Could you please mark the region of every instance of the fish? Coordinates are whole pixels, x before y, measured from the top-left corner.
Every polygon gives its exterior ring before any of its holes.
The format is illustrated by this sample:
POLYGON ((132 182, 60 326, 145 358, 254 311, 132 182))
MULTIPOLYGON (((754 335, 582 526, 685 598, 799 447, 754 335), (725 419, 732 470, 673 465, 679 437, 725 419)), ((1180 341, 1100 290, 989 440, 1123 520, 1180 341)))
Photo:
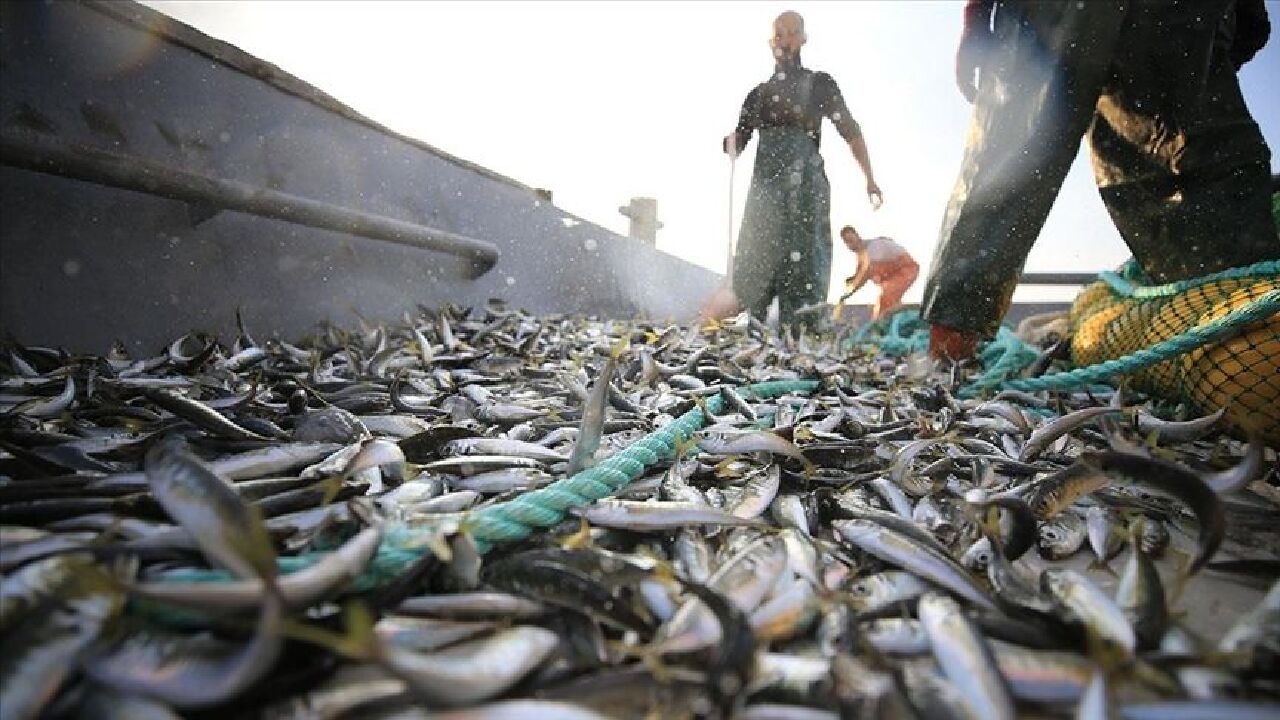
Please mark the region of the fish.
POLYGON ((598 449, 605 419, 611 385, 620 358, 627 344, 619 343, 611 351, 594 383, 583 410, 577 440, 567 468, 567 474, 572 475, 593 464, 595 454, 598 449))
POLYGON ((956 601, 944 595, 932 591, 924 594, 919 601, 920 622, 932 651, 944 674, 956 686, 974 717, 1011 719, 1017 717, 1013 700, 984 639, 973 624, 967 620, 962 609, 956 601))
POLYGON ((1100 588, 1084 575, 1074 570, 1045 570, 1041 576, 1042 587, 1056 598, 1086 627, 1092 638, 1123 653, 1124 657, 1132 657, 1137 647, 1136 635, 1125 614, 1100 588))
POLYGON ((1193 473, 1172 463, 1125 453, 1113 452, 1089 452, 1081 456, 1081 462, 1107 477, 1110 482, 1151 487, 1183 501, 1195 515, 1199 524, 1199 553, 1188 569, 1188 574, 1193 574, 1212 558, 1225 535, 1225 516, 1218 495, 1193 473))
POLYGON ((1143 522, 1139 521, 1129 528, 1131 552, 1117 586, 1115 599, 1125 617, 1133 628, 1139 650, 1148 650, 1157 647, 1165 633, 1169 620, 1163 584, 1156 566, 1142 546, 1141 539, 1143 522))
POLYGON ((679 528, 694 524, 728 526, 760 526, 760 521, 753 518, 745 518, 705 505, 684 502, 658 501, 599 500, 587 506, 571 509, 575 515, 584 519, 592 525, 645 532, 679 528))
POLYGON ((1039 525, 1037 547, 1041 556, 1050 560, 1060 560, 1074 555, 1084 544, 1087 538, 1087 530, 1083 519, 1073 511, 1057 514, 1050 520, 1044 521, 1039 525))
MULTIPOLYGON (((308 567, 280 576, 275 583, 287 609, 304 609, 340 590, 355 580, 368 564, 381 543, 382 531, 378 526, 363 530, 337 550, 308 567)), ((153 580, 127 585, 130 595, 156 602, 210 611, 230 612, 251 610, 260 606, 267 591, 266 583, 257 578, 219 582, 191 582, 153 580)))
POLYGON ((190 533, 207 558, 242 578, 261 578, 268 582, 273 582, 278 572, 274 548, 260 514, 237 494, 231 483, 210 469, 178 442, 163 442, 149 451, 146 461, 146 476, 153 493, 168 515, 174 518, 190 533))
POLYGON ((1233 598, 1207 615, 1193 594, 1256 592, 1275 581, 1266 449, 1254 435, 1237 443, 1213 414, 1175 424, 1159 401, 1120 391, 1001 392, 993 399, 960 399, 967 375, 855 344, 847 328, 813 328, 791 338, 751 320, 699 327, 528 312, 494 298, 471 305, 418 306, 389 321, 357 315, 349 326, 323 321, 308 336, 253 338, 238 319, 233 343, 196 330, 148 357, 126 341, 100 357, 7 342, 0 355, 0 510, 0 540, 1 713, 64 716, 256 714, 265 717, 685 717, 973 717, 973 704, 1026 713, 1099 712, 1098 671, 1131 711, 1159 701, 1167 712, 1258 712, 1263 704, 1221 705, 1230 698, 1269 698, 1279 668, 1274 597, 1243 613, 1233 598), (1104 558, 1118 550, 1119 587, 1086 587, 1072 574, 1090 530, 1104 558), (540 529, 513 543, 490 537, 496 506, 525 497, 540 529), (615 455, 598 486, 569 462, 589 449, 591 460, 615 455), (752 383, 813 379, 812 389, 774 396, 752 383), (153 490, 150 475, 178 468, 178 487, 153 490), (1156 581, 1172 582, 1186 614, 1173 613, 1156 581), (1214 573, 1210 581, 1184 578, 1200 558, 1214 573), (71 381, 67 405, 49 407, 71 381))
POLYGON ((1107 407, 1088 407, 1069 413, 1036 428, 1028 439, 1017 459, 1022 462, 1030 462, 1034 460, 1057 439, 1078 429, 1090 422, 1102 417, 1121 413, 1122 409, 1107 407))
POLYGON ((995 601, 978 584, 966 569, 949 556, 913 542, 909 537, 869 521, 856 519, 835 522, 833 526, 843 539, 861 549, 914 574, 949 590, 977 605, 992 610, 996 609, 995 601))
POLYGON ((230 643, 207 636, 185 637, 158 634, 133 636, 85 662, 84 670, 94 681, 121 693, 145 695, 161 700, 179 709, 196 709, 210 707, 230 700, 264 677, 277 660, 283 647, 282 623, 283 603, 278 593, 269 592, 264 595, 253 635, 245 644, 230 643))

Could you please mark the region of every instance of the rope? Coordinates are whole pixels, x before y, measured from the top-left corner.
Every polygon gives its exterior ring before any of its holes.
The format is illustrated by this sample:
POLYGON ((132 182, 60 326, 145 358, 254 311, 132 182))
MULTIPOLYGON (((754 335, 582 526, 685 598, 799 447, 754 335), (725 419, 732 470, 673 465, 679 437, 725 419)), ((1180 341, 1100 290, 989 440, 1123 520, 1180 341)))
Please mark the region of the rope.
MULTIPOLYGON (((1203 325, 1189 328, 1179 335, 1128 355, 1070 371, 1037 378, 1014 378, 1040 354, 1005 327, 1000 328, 996 338, 985 345, 978 356, 985 371, 957 393, 962 398, 973 397, 1001 389, 1012 389, 1027 392, 1068 389, 1103 382, 1118 375, 1127 375, 1177 357, 1209 343, 1220 340, 1238 330, 1280 312, 1280 291, 1272 290, 1243 307, 1203 325)), ((859 328, 846 343, 846 349, 875 347, 889 356, 899 357, 928 350, 928 326, 915 310, 901 310, 886 319, 859 328)), ((1280 273, 1280 261, 1265 261, 1195 279, 1154 287, 1139 287, 1114 272, 1100 275, 1118 294, 1140 298, 1161 297, 1219 280, 1264 276, 1280 273)))
POLYGON ((1280 312, 1280 290, 1271 290, 1247 305, 1204 325, 1189 328, 1180 335, 1125 356, 1071 371, 1037 378, 1005 380, 1002 387, 1028 392, 1065 389, 1102 380, 1117 375, 1130 374, 1179 356, 1204 345, 1221 339, 1246 326, 1267 318, 1280 312))
POLYGON ((1099 273, 1099 279, 1107 283, 1114 293, 1126 298, 1147 299, 1169 297, 1196 287, 1223 280, 1273 276, 1280 275, 1280 260, 1270 260, 1256 263, 1186 280, 1155 286, 1141 286, 1115 272, 1105 271, 1099 273))
MULTIPOLYGON (((554 526, 563 521, 568 511, 611 495, 640 476, 646 468, 665 458, 674 457, 675 440, 685 441, 706 422, 701 409, 695 408, 593 467, 503 503, 471 511, 464 520, 482 553, 501 543, 525 539, 537 530, 554 526)), ((431 531, 391 522, 374 557, 349 588, 350 592, 363 592, 380 587, 399 577, 428 551, 425 540, 431 531)), ((795 392, 808 393, 817 389, 819 382, 815 380, 781 380, 759 383, 740 388, 755 398, 765 399, 795 392)), ((283 575, 313 566, 329 553, 322 551, 313 551, 294 556, 278 558, 277 563, 283 575)), ((200 582, 231 580, 231 574, 221 570, 186 570, 165 575, 167 581, 200 582)), ((721 409, 724 399, 717 395, 706 399, 707 409, 714 414, 721 409)))
MULTIPOLYGON (((612 494, 639 476, 645 468, 664 458, 673 457, 675 440, 686 441, 705 421, 702 410, 695 408, 669 424, 595 466, 542 489, 526 493, 509 501, 472 512, 469 518, 472 536, 484 552, 490 544, 524 539, 538 529, 554 526, 562 521, 570 508, 579 507, 612 494)), ((758 383, 747 388, 754 397, 767 398, 794 392, 811 392, 818 387, 817 381, 792 380, 758 383)), ((717 395, 706 400, 707 409, 713 413, 719 412, 724 399, 717 395)))

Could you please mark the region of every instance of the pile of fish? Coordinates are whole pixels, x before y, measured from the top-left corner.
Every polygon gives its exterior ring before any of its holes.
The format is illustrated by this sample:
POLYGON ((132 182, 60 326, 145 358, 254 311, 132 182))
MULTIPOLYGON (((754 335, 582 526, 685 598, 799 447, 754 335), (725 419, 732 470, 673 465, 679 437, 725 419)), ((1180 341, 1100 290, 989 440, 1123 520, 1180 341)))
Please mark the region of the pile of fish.
POLYGON ((297 343, 254 339, 243 327, 230 345, 202 332, 183 336, 153 357, 133 358, 118 345, 101 358, 8 342, 0 366, 0 717, 523 718, 1009 718, 1013 717, 1280 718, 1280 519, 1274 451, 1220 429, 1220 415, 1173 419, 1177 410, 1126 393, 1006 393, 975 400, 957 399, 973 369, 844 348, 840 334, 778 335, 753 322, 693 327, 529 314, 492 300, 482 307, 423 309, 397 322, 322 327, 297 343), (496 542, 476 514, 589 468, 694 410, 706 424, 615 494, 578 507, 518 542, 496 542), (817 380, 817 390, 764 398, 750 385, 771 380, 817 380))

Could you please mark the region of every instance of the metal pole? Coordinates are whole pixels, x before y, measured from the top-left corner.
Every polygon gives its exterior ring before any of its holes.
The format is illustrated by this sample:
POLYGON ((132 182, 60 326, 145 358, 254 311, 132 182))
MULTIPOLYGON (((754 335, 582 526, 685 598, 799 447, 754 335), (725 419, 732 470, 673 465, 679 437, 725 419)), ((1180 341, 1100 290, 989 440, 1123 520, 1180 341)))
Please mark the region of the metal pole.
POLYGON ((493 243, 459 235, 439 229, 342 207, 230 179, 210 177, 135 156, 121 154, 81 145, 59 143, 0 130, 0 162, 11 166, 195 203, 199 203, 317 228, 341 232, 404 246, 444 253, 471 260, 469 277, 473 279, 489 271, 499 258, 499 250, 493 243))
POLYGON ((1046 273, 1023 273, 1020 278, 1020 284, 1025 285, 1088 285, 1098 279, 1098 273, 1044 272, 1046 273))

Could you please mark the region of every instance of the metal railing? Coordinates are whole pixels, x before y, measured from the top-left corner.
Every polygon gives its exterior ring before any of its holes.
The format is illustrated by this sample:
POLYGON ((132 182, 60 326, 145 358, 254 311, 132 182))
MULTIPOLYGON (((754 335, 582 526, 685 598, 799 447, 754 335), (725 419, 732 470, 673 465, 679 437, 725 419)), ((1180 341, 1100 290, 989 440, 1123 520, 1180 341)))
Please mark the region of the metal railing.
POLYGON ((493 243, 418 224, 343 207, 230 179, 207 176, 137 156, 112 152, 88 146, 58 142, 5 130, 0 132, 0 163, 19 168, 225 209, 368 238, 399 245, 449 254, 470 261, 468 275, 473 279, 489 271, 499 258, 499 250, 493 243))

